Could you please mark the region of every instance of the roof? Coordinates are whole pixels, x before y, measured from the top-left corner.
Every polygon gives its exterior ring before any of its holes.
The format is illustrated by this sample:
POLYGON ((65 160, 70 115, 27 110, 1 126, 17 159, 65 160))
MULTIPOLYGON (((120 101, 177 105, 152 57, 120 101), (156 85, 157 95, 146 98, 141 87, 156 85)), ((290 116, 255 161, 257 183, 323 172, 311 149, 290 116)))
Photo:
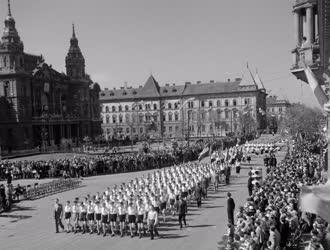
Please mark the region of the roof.
POLYGON ((143 87, 135 88, 126 88, 122 87, 119 89, 105 89, 100 92, 100 100, 107 101, 121 101, 133 99, 150 98, 173 97, 189 96, 202 95, 209 95, 223 93, 245 92, 254 91, 258 91, 257 85, 253 84, 241 86, 240 84, 241 80, 234 81, 230 82, 215 82, 203 83, 195 84, 187 83, 183 85, 171 85, 167 84, 161 87, 152 75, 147 79, 147 81, 143 87))
POLYGON ((289 106, 290 104, 291 103, 287 100, 281 99, 277 99, 277 96, 269 96, 266 98, 266 102, 267 106, 277 105, 281 105, 284 106, 282 105, 289 106))

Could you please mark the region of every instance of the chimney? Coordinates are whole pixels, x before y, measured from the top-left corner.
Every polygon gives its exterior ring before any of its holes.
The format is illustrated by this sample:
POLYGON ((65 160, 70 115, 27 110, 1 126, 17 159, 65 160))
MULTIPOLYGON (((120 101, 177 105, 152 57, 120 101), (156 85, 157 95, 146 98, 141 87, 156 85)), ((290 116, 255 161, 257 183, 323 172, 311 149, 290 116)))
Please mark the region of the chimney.
POLYGON ((200 84, 201 84, 201 81, 198 81, 195 83, 200 84))
POLYGON ((214 83, 214 80, 210 80, 210 83, 214 83))

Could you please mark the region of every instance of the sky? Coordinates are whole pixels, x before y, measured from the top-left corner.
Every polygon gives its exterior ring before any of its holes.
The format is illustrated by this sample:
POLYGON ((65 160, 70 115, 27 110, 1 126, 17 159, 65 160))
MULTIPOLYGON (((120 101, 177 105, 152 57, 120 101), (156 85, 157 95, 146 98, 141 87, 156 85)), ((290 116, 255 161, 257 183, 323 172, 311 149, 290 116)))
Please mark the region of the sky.
MULTIPOLYGON (((79 45, 86 60, 86 71, 92 79, 100 84, 102 89, 124 86, 125 81, 131 87, 143 85, 151 73, 161 85, 168 83, 183 84, 188 81, 193 83, 197 81, 207 82, 211 80, 224 81, 229 78, 241 77, 246 70, 247 61, 252 71, 258 71, 269 94, 287 99, 292 102, 302 102, 311 106, 318 106, 317 102, 308 85, 296 79, 290 72, 292 61, 291 51, 294 47, 292 0, 236 0, 232 1, 218 0, 58 0, 11 0, 12 14, 16 21, 16 26, 25 47, 25 52, 44 56, 46 62, 62 73, 65 69, 65 59, 69 46, 69 41, 72 34, 72 23, 75 23, 79 45)), ((7 0, 0 0, 0 21, 4 19, 7 13, 7 0)))

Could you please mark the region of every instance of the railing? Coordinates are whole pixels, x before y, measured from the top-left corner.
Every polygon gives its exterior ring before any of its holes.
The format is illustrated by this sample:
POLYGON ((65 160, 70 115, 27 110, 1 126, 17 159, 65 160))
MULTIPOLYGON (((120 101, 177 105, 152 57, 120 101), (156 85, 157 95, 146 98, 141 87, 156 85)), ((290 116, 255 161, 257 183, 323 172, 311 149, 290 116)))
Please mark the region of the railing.
POLYGON ((26 187, 26 191, 24 192, 23 197, 26 199, 33 200, 38 199, 57 193, 62 192, 80 187, 81 183, 82 183, 81 180, 75 179, 61 179, 59 180, 55 180, 51 182, 47 183, 40 184, 40 186, 37 182, 33 187, 29 186, 26 187))
POLYGON ((319 67, 321 62, 320 53, 320 48, 318 44, 314 44, 312 45, 307 47, 301 48, 297 48, 293 50, 292 51, 293 59, 293 63, 292 70, 297 69, 304 68, 305 64, 311 67, 319 67))

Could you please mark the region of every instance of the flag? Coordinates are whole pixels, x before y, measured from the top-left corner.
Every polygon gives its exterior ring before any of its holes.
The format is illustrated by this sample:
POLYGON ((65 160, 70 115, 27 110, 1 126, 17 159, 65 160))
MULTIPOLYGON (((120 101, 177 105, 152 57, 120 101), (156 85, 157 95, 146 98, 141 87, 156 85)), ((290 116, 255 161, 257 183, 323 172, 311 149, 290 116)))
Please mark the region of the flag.
POLYGON ((302 211, 311 213, 319 215, 321 217, 329 223, 330 223, 330 179, 325 185, 313 186, 312 187, 304 186, 301 188, 300 203, 300 208, 302 211))
POLYGON ((327 96, 319 84, 317 79, 316 77, 310 68, 307 66, 304 70, 306 77, 311 88, 319 103, 322 107, 328 102, 328 98, 327 96))
POLYGON ((200 154, 198 158, 199 162, 200 161, 204 158, 209 155, 210 150, 209 146, 206 146, 200 154))

